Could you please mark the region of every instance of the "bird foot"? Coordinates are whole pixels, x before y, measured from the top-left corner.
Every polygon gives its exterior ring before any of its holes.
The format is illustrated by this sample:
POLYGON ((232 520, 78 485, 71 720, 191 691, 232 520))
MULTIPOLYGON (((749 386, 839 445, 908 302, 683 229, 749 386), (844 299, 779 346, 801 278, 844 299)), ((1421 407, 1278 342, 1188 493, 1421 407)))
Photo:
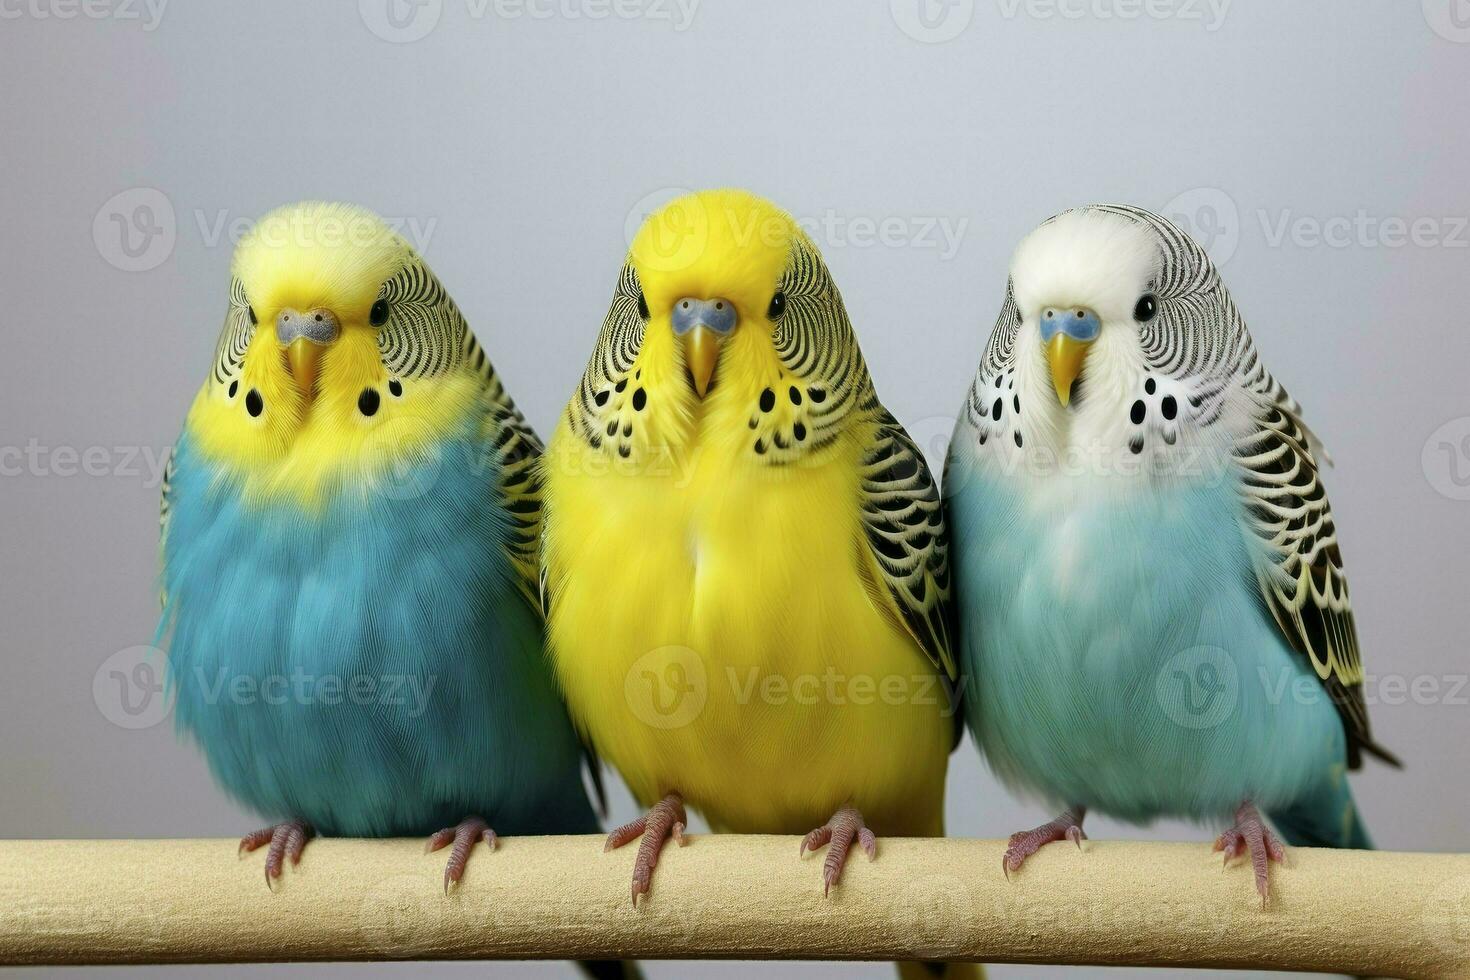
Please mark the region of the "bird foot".
POLYGON ((665 843, 671 837, 680 848, 685 845, 684 831, 687 825, 687 816, 681 796, 677 793, 670 793, 643 816, 614 830, 609 834, 604 849, 605 853, 620 847, 641 836, 641 840, 634 867, 630 897, 636 909, 639 894, 648 895, 653 872, 665 843))
POLYGON ((1283 844, 1264 822, 1255 806, 1247 801, 1236 810, 1234 826, 1219 835, 1213 846, 1214 851, 1223 851, 1226 867, 1234 859, 1248 853, 1254 872, 1256 887, 1265 909, 1269 895, 1269 862, 1284 862, 1285 849, 1283 844))
POLYGON ((1025 861, 1045 844, 1070 840, 1080 849, 1082 841, 1088 838, 1081 825, 1085 815, 1085 808, 1075 807, 1065 811, 1053 820, 1034 829, 1011 834, 1002 862, 1003 872, 1007 875, 1020 869, 1025 861))
POLYGON ((444 889, 446 893, 461 880, 472 848, 477 841, 483 840, 492 852, 496 847, 498 839, 495 833, 481 817, 467 817, 456 826, 442 829, 431 836, 426 843, 425 853, 431 853, 453 844, 444 874, 444 889))
POLYGON ((861 812, 849 806, 845 806, 838 809, 826 824, 809 832, 801 843, 799 856, 804 856, 806 852, 830 844, 823 866, 824 894, 829 895, 831 887, 838 884, 854 839, 858 841, 870 861, 876 857, 876 836, 866 827, 861 812))
POLYGON ((265 878, 268 889, 272 886, 273 880, 281 878, 286 858, 294 866, 299 864, 306 842, 315 835, 313 829, 303 821, 294 819, 255 831, 241 838, 238 854, 250 853, 269 843, 265 865, 265 878))

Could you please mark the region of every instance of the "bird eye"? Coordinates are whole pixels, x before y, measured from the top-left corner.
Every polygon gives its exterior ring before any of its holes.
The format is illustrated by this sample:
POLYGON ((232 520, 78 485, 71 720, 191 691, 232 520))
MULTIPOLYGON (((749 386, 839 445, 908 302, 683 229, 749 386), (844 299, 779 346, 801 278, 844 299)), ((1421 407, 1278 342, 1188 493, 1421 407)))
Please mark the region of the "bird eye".
POLYGON ((1156 298, 1151 294, 1146 294, 1138 300, 1133 315, 1138 322, 1147 322, 1153 319, 1159 310, 1156 298))
POLYGON ((387 301, 383 299, 378 299, 371 308, 369 317, 370 323, 374 326, 381 326, 387 322, 389 313, 389 309, 387 301))
POLYGON ((643 292, 640 290, 638 297, 638 308, 639 314, 642 319, 647 320, 651 318, 650 311, 643 292))
POLYGON ((773 296, 768 309, 768 318, 772 320, 779 318, 784 312, 786 308, 787 302, 784 292, 777 291, 773 296))

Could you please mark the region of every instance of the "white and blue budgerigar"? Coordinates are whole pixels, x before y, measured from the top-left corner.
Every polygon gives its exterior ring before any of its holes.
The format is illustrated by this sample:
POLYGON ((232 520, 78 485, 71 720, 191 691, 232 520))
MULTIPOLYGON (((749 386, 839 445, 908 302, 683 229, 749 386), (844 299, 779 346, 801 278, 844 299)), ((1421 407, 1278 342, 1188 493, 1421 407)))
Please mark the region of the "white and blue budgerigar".
POLYGON ((1263 902, 1269 893, 1268 865, 1285 851, 1266 819, 1292 845, 1371 847, 1345 777, 1366 752, 1397 764, 1371 737, 1363 692, 1364 675, 1334 521, 1318 471, 1323 452, 1294 401, 1267 371, 1214 264, 1200 246, 1163 217, 1128 206, 1095 206, 1061 213, 1024 238, 1013 259, 1005 301, 952 440, 944 491, 949 503, 970 725, 993 769, 1005 783, 1064 810, 1056 820, 1012 837, 1003 864, 1010 873, 1046 842, 1083 839, 1082 820, 1088 809, 1140 824, 1162 816, 1233 823, 1214 843, 1227 860, 1248 854, 1263 902))

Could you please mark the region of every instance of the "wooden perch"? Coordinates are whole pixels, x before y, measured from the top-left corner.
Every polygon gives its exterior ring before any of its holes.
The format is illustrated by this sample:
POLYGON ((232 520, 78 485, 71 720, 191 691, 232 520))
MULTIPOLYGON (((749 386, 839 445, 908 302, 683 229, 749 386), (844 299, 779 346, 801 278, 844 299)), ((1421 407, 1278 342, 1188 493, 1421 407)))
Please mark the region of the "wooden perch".
POLYGON ((1273 866, 1271 903, 1263 910, 1246 865, 1222 871, 1220 857, 1201 845, 1099 841, 1046 847, 1008 881, 1001 872, 1002 843, 996 841, 881 839, 876 862, 857 857, 829 899, 821 894, 820 853, 798 860, 797 838, 697 835, 665 852, 649 896, 634 910, 628 897, 634 846, 604 855, 600 837, 506 838, 494 854, 477 845, 462 886, 446 896, 442 884, 443 854, 424 855, 421 841, 314 840, 271 892, 265 887, 262 852, 237 858, 234 840, 0 841, 0 964, 204 963, 319 960, 604 958, 937 959, 1040 963, 1265 968, 1432 978, 1470 977, 1470 856, 1290 849, 1287 866, 1273 866))

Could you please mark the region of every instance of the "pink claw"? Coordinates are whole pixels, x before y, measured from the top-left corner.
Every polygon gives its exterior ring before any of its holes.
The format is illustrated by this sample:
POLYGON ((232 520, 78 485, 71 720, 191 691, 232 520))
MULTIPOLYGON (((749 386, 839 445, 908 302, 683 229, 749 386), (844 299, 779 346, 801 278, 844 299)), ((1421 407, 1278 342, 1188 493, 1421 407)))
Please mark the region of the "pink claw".
POLYGON ((302 820, 291 820, 255 831, 242 837, 237 853, 242 854, 252 852, 262 846, 269 844, 265 865, 265 878, 268 889, 272 886, 273 880, 281 878, 286 858, 294 866, 299 864, 306 842, 315 835, 313 829, 302 820))
POLYGON ((1084 807, 1078 806, 1065 811, 1053 820, 1034 829, 1013 834, 1009 837, 1007 849, 1002 859, 1003 872, 1008 879, 1009 874, 1020 869, 1026 860, 1046 844, 1063 841, 1073 842, 1080 850, 1082 841, 1088 838, 1081 825, 1086 811, 1084 807))
POLYGON ((612 831, 608 836, 604 849, 605 853, 620 847, 641 836, 641 841, 635 861, 631 889, 632 903, 636 909, 638 896, 648 894, 651 886, 651 878, 666 840, 672 838, 679 847, 685 846, 684 832, 687 825, 687 816, 681 796, 677 793, 670 793, 643 816, 612 831))
POLYGON ((830 889, 839 883, 852 843, 856 839, 870 861, 876 858, 876 836, 867 828, 859 811, 849 806, 844 806, 836 811, 826 824, 809 832, 801 842, 799 856, 804 856, 806 852, 830 844, 823 866, 824 894, 830 896, 830 889))
POLYGON ((1224 863, 1228 866, 1231 861, 1249 852, 1258 893, 1265 909, 1269 896, 1269 863, 1285 861, 1285 846, 1265 823, 1253 803, 1245 800, 1235 813, 1235 825, 1221 834, 1214 843, 1213 850, 1224 852, 1224 863))
POLYGON ((498 841, 497 835, 481 817, 468 817, 456 826, 439 830, 426 841, 425 853, 437 851, 448 845, 453 844, 444 875, 444 889, 446 893, 462 879, 471 850, 477 841, 483 840, 492 852, 496 848, 498 841))

